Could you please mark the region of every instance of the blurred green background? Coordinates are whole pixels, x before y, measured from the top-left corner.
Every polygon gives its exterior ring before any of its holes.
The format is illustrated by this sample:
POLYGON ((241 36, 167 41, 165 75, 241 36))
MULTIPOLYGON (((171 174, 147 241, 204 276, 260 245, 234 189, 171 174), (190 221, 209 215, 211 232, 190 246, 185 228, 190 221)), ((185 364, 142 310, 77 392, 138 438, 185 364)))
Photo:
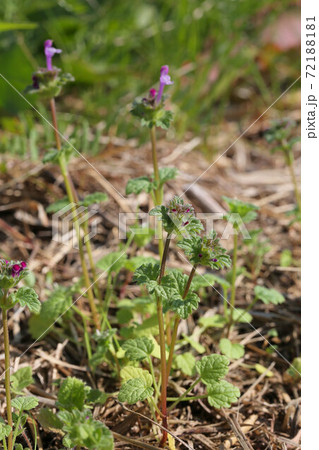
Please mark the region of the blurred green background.
MULTIPOLYGON (((131 101, 138 95, 145 95, 150 87, 157 86, 160 66, 168 63, 174 85, 168 89, 170 106, 177 115, 170 138, 182 139, 187 131, 209 135, 212 124, 216 125, 225 119, 241 121, 242 117, 264 109, 300 75, 298 37, 293 41, 299 14, 299 2, 290 0, 179 0, 175 2, 168 0, 154 1, 128 0, 2 0, 0 16, 1 72, 20 93, 31 81, 32 72, 39 66, 44 66, 43 41, 49 38, 53 39, 55 47, 62 49, 63 53, 54 57, 54 64, 73 74, 76 81, 67 87, 58 102, 62 132, 71 122, 75 127, 73 133, 82 137, 82 145, 91 130, 96 138, 89 146, 93 154, 99 150, 98 136, 102 133, 128 138, 143 135, 129 113, 131 101)), ((37 158, 36 144, 39 128, 35 129, 35 123, 44 123, 20 96, 0 77, 0 150, 24 154, 26 147, 31 147, 31 157, 37 158)), ((41 113, 49 118, 46 105, 35 104, 41 113)))

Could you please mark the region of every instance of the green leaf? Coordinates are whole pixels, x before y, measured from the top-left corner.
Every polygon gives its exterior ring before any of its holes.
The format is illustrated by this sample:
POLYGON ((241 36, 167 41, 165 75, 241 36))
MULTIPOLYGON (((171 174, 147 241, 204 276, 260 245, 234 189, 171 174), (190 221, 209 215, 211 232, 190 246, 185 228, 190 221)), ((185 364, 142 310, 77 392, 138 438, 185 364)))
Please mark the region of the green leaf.
POLYGON ((170 301, 166 302, 165 306, 164 311, 170 310, 178 314, 180 318, 185 319, 194 311, 197 310, 200 299, 194 292, 190 292, 192 293, 188 293, 185 299, 179 298, 174 298, 170 301))
POLYGON ((125 383, 131 379, 134 379, 139 378, 143 379, 146 387, 152 387, 153 382, 152 381, 152 377, 150 373, 146 370, 139 368, 138 368, 131 366, 127 366, 120 370, 120 375, 124 383, 125 383))
POLYGON ((12 400, 12 406, 17 409, 19 410, 19 412, 23 411, 27 411, 32 409, 36 407, 39 403, 36 397, 33 397, 30 396, 26 397, 17 397, 12 400))
POLYGON ((219 345, 221 352, 229 358, 231 359, 235 359, 235 360, 240 358, 244 355, 245 351, 244 346, 238 343, 232 343, 229 339, 223 338, 219 341, 219 345))
POLYGON ((153 185, 150 179, 146 176, 142 176, 140 177, 129 180, 126 186, 126 195, 132 194, 139 194, 144 191, 144 192, 149 193, 153 190, 153 185))
POLYGON ((254 220, 258 216, 256 211, 260 208, 253 204, 241 201, 241 200, 229 198, 230 197, 222 196, 223 200, 228 204, 229 209, 229 213, 226 214, 224 218, 237 227, 238 227, 238 219, 237 215, 239 215, 243 223, 249 223, 254 220))
POLYGON ((101 422, 93 419, 90 411, 88 410, 80 411, 75 408, 72 412, 64 411, 60 411, 58 414, 59 419, 64 423, 63 430, 66 434, 63 440, 63 445, 69 448, 76 446, 80 448, 84 447, 90 450, 113 450, 114 446, 112 434, 108 428, 101 422))
POLYGON ((205 317, 201 317, 198 322, 204 329, 211 327, 214 328, 222 328, 225 326, 226 322, 225 317, 218 314, 213 315, 215 316, 205 317))
POLYGON ((175 168, 164 167, 159 169, 160 186, 161 186, 166 182, 172 179, 175 179, 177 175, 177 169, 175 168))
POLYGON ((122 347, 126 351, 125 355, 129 360, 134 361, 141 361, 149 356, 152 352, 154 348, 154 345, 152 341, 146 337, 140 337, 142 338, 131 339, 125 342, 122 347))
POLYGON ((127 324, 132 320, 133 316, 131 309, 125 308, 120 308, 116 313, 116 317, 119 324, 127 324))
POLYGON ((188 276, 184 274, 180 271, 176 269, 171 269, 166 276, 162 278, 162 280, 161 284, 173 290, 181 297, 184 295, 185 290, 188 280, 188 276))
POLYGON ((154 264, 149 263, 151 264, 143 264, 139 267, 136 270, 134 276, 133 281, 140 285, 143 284, 149 284, 154 281, 157 281, 160 271, 160 266, 158 263, 154 264))
POLYGON ((76 408, 81 411, 84 407, 85 399, 85 384, 80 380, 74 377, 67 377, 62 383, 57 396, 58 402, 58 406, 69 411, 72 411, 72 409, 76 408))
POLYGON ((195 372, 195 366, 196 360, 194 356, 189 352, 188 352, 181 354, 177 355, 175 362, 176 363, 176 367, 181 370, 184 374, 189 376, 193 376, 195 372))
MULTIPOLYGON (((252 315, 244 310, 245 309, 237 308, 233 310, 233 320, 234 322, 245 323, 250 323, 252 320, 252 315)), ((228 312, 228 316, 230 316, 230 309, 228 312)))
POLYGON ((121 402, 126 402, 129 404, 134 404, 138 402, 138 401, 142 401, 149 397, 153 395, 154 389, 147 386, 144 379, 140 378, 134 378, 126 382, 121 388, 117 399, 121 402))
POLYGON ((41 408, 37 416, 37 419, 44 430, 47 431, 52 432, 59 433, 63 426, 63 423, 52 410, 53 409, 45 408, 41 408))
POLYGON ((85 198, 81 201, 78 203, 81 205, 87 207, 93 204, 95 204, 103 202, 108 200, 108 198, 107 194, 100 192, 96 192, 85 196, 85 198))
POLYGON ((31 312, 38 313, 40 313, 39 312, 41 308, 41 303, 38 299, 38 296, 34 289, 27 287, 20 287, 15 294, 16 299, 20 304, 23 307, 27 306, 31 312))
POLYGON ((269 289, 262 286, 255 286, 254 292, 256 297, 258 300, 262 300, 264 304, 274 304, 276 305, 285 302, 285 298, 284 297, 281 293, 274 289, 269 289))
POLYGON ((150 294, 155 294, 165 299, 169 297, 170 293, 170 287, 165 282, 166 278, 164 276, 160 286, 157 281, 160 272, 160 268, 159 264, 144 264, 138 268, 135 272, 133 279, 134 282, 136 282, 140 285, 145 284, 150 294))
POLYGON ((0 422, 0 441, 3 441, 10 433, 12 429, 11 426, 8 425, 4 423, 0 422))
POLYGON ((29 366, 18 369, 15 373, 14 373, 10 375, 11 385, 12 391, 15 393, 21 393, 21 391, 29 385, 33 383, 34 383, 34 381, 32 377, 32 368, 29 366))
POLYGON ((68 198, 67 197, 63 197, 65 198, 60 199, 55 202, 50 204, 46 209, 46 212, 49 213, 55 213, 70 205, 70 202, 68 198))
POLYGON ((119 273, 120 271, 124 265, 127 258, 127 254, 123 251, 119 251, 117 252, 111 252, 109 253, 97 262, 96 266, 100 269, 104 271, 110 272, 119 273))
POLYGON ((207 388, 208 396, 208 403, 212 406, 216 408, 220 408, 225 407, 229 408, 233 402, 236 402, 240 395, 239 389, 230 383, 224 380, 210 383, 207 388))
POLYGON ((225 376, 228 372, 229 359, 225 356, 216 354, 211 355, 202 357, 202 359, 196 362, 196 369, 200 376, 202 380, 205 384, 210 384, 214 382, 218 381, 225 376))
POLYGON ((102 392, 98 389, 93 389, 88 386, 86 386, 86 396, 85 403, 88 404, 93 403, 91 404, 96 404, 96 403, 100 404, 104 404, 107 399, 107 394, 104 392, 102 392))

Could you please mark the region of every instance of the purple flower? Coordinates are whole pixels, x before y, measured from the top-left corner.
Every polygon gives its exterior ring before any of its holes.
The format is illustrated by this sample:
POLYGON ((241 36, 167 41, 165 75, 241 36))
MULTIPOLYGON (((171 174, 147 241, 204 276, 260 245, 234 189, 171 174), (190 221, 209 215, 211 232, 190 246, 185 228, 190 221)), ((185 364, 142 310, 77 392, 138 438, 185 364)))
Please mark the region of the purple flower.
POLYGON ((18 276, 19 276, 20 271, 21 269, 19 265, 18 264, 14 264, 12 267, 12 275, 13 277, 18 276))
POLYGON ((219 261, 215 258, 211 259, 211 261, 215 262, 219 261))
POLYGON ((21 270, 25 269, 27 265, 26 262, 22 261, 20 264, 20 266, 21 270))
POLYGON ((154 99, 155 98, 157 94, 157 90, 153 88, 152 87, 149 91, 149 95, 151 99, 154 99))
POLYGON ((52 48, 53 41, 51 40, 46 40, 44 44, 44 51, 46 58, 47 69, 51 71, 52 69, 53 71, 52 62, 52 57, 57 53, 61 53, 62 51, 61 49, 57 49, 53 47, 52 48))
POLYGON ((199 256, 197 257, 202 258, 203 255, 201 253, 197 255, 199 256))
POLYGON ((164 87, 164 86, 173 84, 169 75, 168 76, 169 67, 166 65, 165 65, 161 67, 161 71, 159 72, 161 73, 160 78, 160 86, 157 94, 156 101, 157 104, 161 101, 163 93, 164 87))

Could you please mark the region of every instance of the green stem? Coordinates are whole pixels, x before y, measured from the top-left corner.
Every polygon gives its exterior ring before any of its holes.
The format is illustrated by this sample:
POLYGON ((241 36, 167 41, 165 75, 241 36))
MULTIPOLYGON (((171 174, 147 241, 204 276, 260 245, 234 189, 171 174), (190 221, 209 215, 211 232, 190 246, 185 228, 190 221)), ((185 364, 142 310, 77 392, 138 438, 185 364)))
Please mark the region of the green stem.
MULTIPOLYGON (((175 347, 177 336, 178 326, 181 320, 179 316, 177 314, 175 317, 174 323, 171 340, 170 349, 169 355, 167 363, 167 381, 170 374, 171 369, 172 365, 175 347)), ((193 278, 196 272, 197 264, 195 264, 192 268, 185 288, 184 293, 182 298, 185 299, 189 291, 191 284, 193 278)))
POLYGON ((3 444, 4 450, 8 450, 7 449, 6 439, 4 438, 2 442, 3 442, 3 444))
POLYGON ((82 318, 83 324, 84 340, 86 348, 87 354, 89 361, 92 357, 92 352, 89 335, 88 331, 87 320, 86 316, 83 314, 81 310, 74 305, 72 307, 80 316, 82 318))
POLYGON ((158 386, 156 382, 154 371, 154 368, 151 357, 149 354, 148 358, 150 369, 151 374, 155 391, 157 395, 157 398, 160 394, 160 392, 158 386))
POLYGON ((80 228, 76 211, 75 202, 72 189, 67 175, 67 169, 65 159, 63 154, 59 159, 60 164, 60 168, 63 176, 68 197, 69 200, 72 205, 72 211, 74 226, 75 226, 78 243, 81 263, 86 289, 93 320, 95 325, 97 329, 100 329, 100 322, 94 300, 92 289, 92 285, 89 276, 88 270, 86 265, 83 244, 81 236, 80 228))
MULTIPOLYGON (((160 350, 161 358, 161 401, 162 423, 164 428, 167 428, 167 404, 166 400, 167 394, 167 380, 166 357, 166 352, 165 331, 163 313, 163 307, 161 298, 157 296, 157 314, 159 329, 160 350)), ((161 261, 160 276, 159 274, 158 284, 160 284, 165 271, 165 267, 168 254, 169 247, 170 241, 170 234, 168 234, 166 238, 165 247, 161 261)), ((167 431, 163 430, 162 438, 160 443, 160 447, 164 446, 167 439, 167 431)))
MULTIPOLYGON (((154 175, 154 180, 158 187, 154 190, 155 206, 161 205, 162 201, 162 189, 160 186, 160 180, 158 164, 157 158, 156 143, 156 130, 154 126, 150 129, 150 134, 152 150, 152 156, 154 175)), ((162 224, 160 221, 157 221, 157 225, 158 243, 160 257, 162 258, 163 253, 163 249, 162 224)))
POLYGON ((231 326, 233 322, 233 313, 235 305, 235 294, 236 290, 235 286, 236 280, 237 255, 238 245, 238 231, 239 230, 235 229, 236 234, 234 234, 234 248, 233 252, 232 271, 231 288, 230 309, 230 315, 228 333, 229 331, 231 326))
MULTIPOLYGON (((175 397, 169 397, 168 396, 167 401, 175 401, 179 403, 179 402, 184 401, 189 401, 193 400, 204 399, 208 397, 208 394, 202 394, 204 395, 200 395, 191 397, 181 397, 183 398, 175 397)), ((169 408, 169 412, 170 410, 172 408, 169 408)))
POLYGON ((19 415, 17 422, 15 425, 15 430, 13 435, 12 448, 14 448, 15 443, 19 430, 19 428, 21 420, 21 415, 19 415))
POLYGON ((151 405, 153 405, 153 406, 161 418, 162 416, 162 414, 155 402, 153 398, 154 397, 151 397, 148 399, 151 405))
POLYGON ((223 295, 224 311, 224 315, 226 322, 228 318, 228 303, 227 299, 228 289, 224 287, 223 288, 223 295))
MULTIPOLYGON (((169 411, 170 411, 181 401, 185 401, 183 400, 187 398, 187 396, 200 381, 200 377, 198 378, 197 378, 185 392, 181 397, 177 398, 170 398, 170 401, 174 401, 174 403, 169 407, 169 411)), ((190 398, 193 399, 197 399, 194 397, 190 398)))
MULTIPOLYGON (((78 222, 76 211, 75 202, 76 204, 76 198, 74 194, 75 190, 74 190, 72 181, 71 181, 67 170, 67 166, 64 155, 60 154, 59 163, 61 171, 64 181, 69 201, 73 204, 72 209, 73 220, 76 231, 78 242, 82 269, 84 277, 85 283, 86 288, 93 320, 96 327, 98 330, 100 327, 100 323, 95 304, 90 282, 88 271, 85 260, 82 239, 81 240, 80 226, 78 222)), ((59 151, 62 149, 60 136, 58 130, 56 110, 55 104, 55 100, 53 97, 50 101, 50 105, 54 129, 57 148, 59 151)))
MULTIPOLYGON (((10 356, 9 337, 8 326, 7 311, 4 307, 2 310, 3 328, 4 343, 5 355, 5 383, 6 399, 7 417, 7 421, 9 426, 13 427, 12 414, 10 383, 10 356)), ((12 430, 8 436, 8 450, 13 450, 12 430)), ((7 291, 4 296, 7 297, 7 291)))

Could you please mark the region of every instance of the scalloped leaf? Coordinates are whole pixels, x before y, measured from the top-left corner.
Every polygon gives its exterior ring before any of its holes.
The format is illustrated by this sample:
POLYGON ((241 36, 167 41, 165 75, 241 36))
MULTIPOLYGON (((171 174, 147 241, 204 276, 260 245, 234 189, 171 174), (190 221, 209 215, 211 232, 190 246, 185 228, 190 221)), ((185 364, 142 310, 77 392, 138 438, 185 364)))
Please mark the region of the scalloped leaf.
POLYGON ((125 383, 131 379, 133 379, 140 378, 144 380, 146 388, 147 387, 152 387, 153 382, 152 381, 152 377, 149 371, 131 366, 127 366, 120 370, 120 375, 123 381, 123 383, 125 383))
POLYGON ((126 186, 126 195, 132 194, 132 193, 137 195, 141 193, 142 192, 150 193, 151 192, 153 188, 153 184, 151 180, 146 176, 143 176, 129 180, 126 186))
POLYGON ((262 286, 255 286, 254 292, 256 297, 260 300, 265 304, 272 304, 277 305, 285 302, 285 298, 284 297, 281 293, 274 289, 269 289, 262 286))
POLYGON ((66 197, 63 198, 58 200, 52 203, 46 208, 46 212, 49 213, 55 213, 61 210, 70 204, 70 202, 68 198, 66 197))
POLYGON ((89 194, 86 196, 85 196, 83 200, 78 203, 81 205, 87 207, 93 204, 95 204, 103 202, 108 200, 108 197, 106 193, 98 192, 94 192, 96 193, 89 194))
POLYGON ((7 437, 8 437, 12 429, 11 426, 8 425, 2 422, 0 422, 0 441, 2 441, 7 437))
POLYGON ((27 411, 32 409, 38 406, 39 402, 37 398, 35 397, 28 396, 26 397, 17 397, 12 400, 12 406, 17 409, 19 410, 19 412, 23 411, 27 411))
POLYGON ((139 337, 141 338, 131 339, 125 342, 122 347, 125 351, 125 355, 129 360, 134 361, 141 361, 151 355, 154 348, 154 344, 152 340, 146 337, 139 337))
POLYGON ((134 404, 138 402, 138 401, 142 401, 149 397, 153 396, 154 389, 151 387, 149 387, 145 384, 145 380, 141 378, 134 378, 126 382, 121 388, 117 399, 121 402, 125 402, 129 404, 134 404))
POLYGON ((240 395, 240 392, 238 388, 230 383, 224 380, 217 382, 213 382, 207 386, 208 398, 208 403, 215 408, 230 407, 232 403, 236 402, 240 395))
POLYGON ((244 346, 238 343, 232 343, 229 339, 225 338, 222 338, 219 343, 220 351, 226 356, 231 359, 235 359, 235 360, 240 358, 244 355, 245 351, 245 350, 244 346))
POLYGON ((41 303, 38 298, 37 294, 33 288, 25 287, 21 287, 16 291, 14 295, 16 300, 17 300, 22 307, 23 307, 27 306, 31 312, 38 313, 40 312, 41 307, 41 303))
POLYGON ((85 400, 85 384, 80 380, 74 377, 67 377, 63 382, 59 390, 57 398, 59 407, 71 411, 75 408, 82 410, 84 406, 85 400))
POLYGON ((200 300, 197 294, 193 292, 188 293, 185 299, 179 297, 171 299, 171 301, 165 302, 165 306, 164 311, 170 310, 178 314, 180 318, 185 319, 194 311, 198 309, 198 305, 200 300))
POLYGON ((21 393, 22 390, 31 384, 35 382, 32 376, 32 368, 29 366, 25 367, 23 367, 17 370, 15 373, 11 374, 10 378, 12 391, 15 393, 21 393))
POLYGON ((196 362, 196 369, 200 376, 202 381, 206 384, 210 384, 218 381, 225 376, 228 372, 229 359, 222 355, 215 354, 211 355, 205 356, 200 360, 196 362))

